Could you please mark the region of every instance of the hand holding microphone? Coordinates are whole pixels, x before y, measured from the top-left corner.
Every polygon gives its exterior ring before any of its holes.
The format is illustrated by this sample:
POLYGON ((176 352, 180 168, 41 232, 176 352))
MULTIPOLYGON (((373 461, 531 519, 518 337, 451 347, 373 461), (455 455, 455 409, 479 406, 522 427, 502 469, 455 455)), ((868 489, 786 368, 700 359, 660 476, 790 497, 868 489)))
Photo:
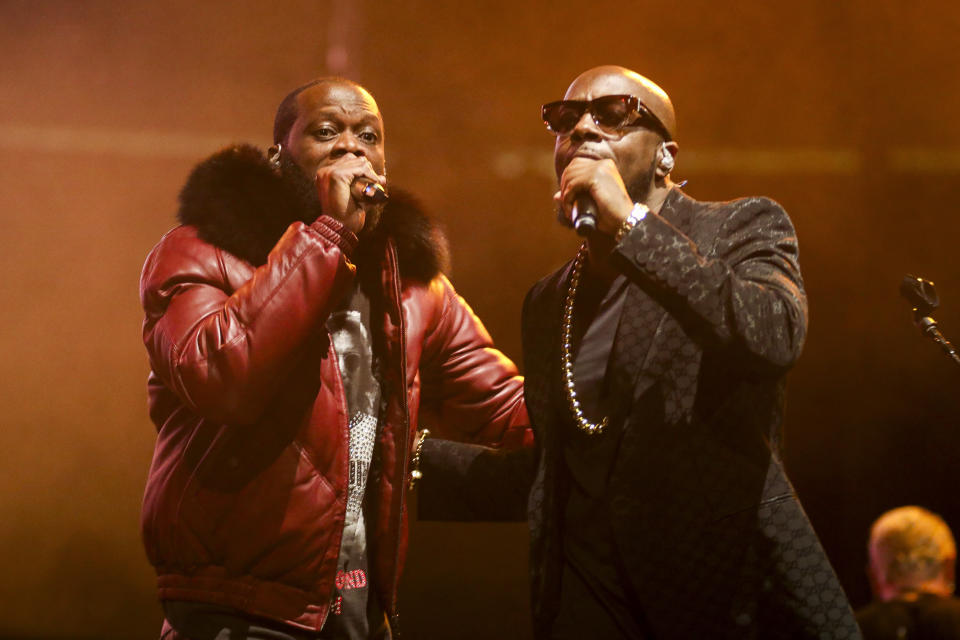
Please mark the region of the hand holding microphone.
POLYGON ((554 196, 558 204, 558 215, 563 223, 574 228, 579 235, 587 236, 596 231, 613 236, 632 210, 633 203, 613 160, 588 157, 574 157, 564 170, 560 180, 560 189, 554 196))
POLYGON ((315 181, 322 212, 342 222, 351 232, 358 233, 363 228, 368 210, 382 205, 387 200, 387 194, 385 189, 386 177, 375 172, 368 158, 361 155, 347 154, 338 158, 333 162, 318 169, 315 176, 315 181))

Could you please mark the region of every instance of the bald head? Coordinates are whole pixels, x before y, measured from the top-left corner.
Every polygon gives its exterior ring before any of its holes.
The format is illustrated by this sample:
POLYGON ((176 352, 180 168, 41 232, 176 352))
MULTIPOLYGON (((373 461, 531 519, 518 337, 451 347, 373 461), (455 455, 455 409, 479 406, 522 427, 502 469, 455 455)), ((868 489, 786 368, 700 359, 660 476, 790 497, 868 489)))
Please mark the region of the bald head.
POLYGON ((273 130, 273 143, 284 142, 300 112, 301 93, 308 92, 308 94, 325 95, 331 91, 344 90, 357 94, 362 98, 366 99, 376 108, 376 103, 371 95, 360 85, 348 79, 337 76, 326 76, 314 80, 298 87, 286 95, 279 105, 276 112, 273 130))
POLYGON ((590 69, 579 75, 567 89, 565 99, 587 100, 606 95, 628 94, 636 96, 664 125, 672 139, 676 139, 676 119, 672 103, 664 90, 647 78, 629 69, 615 65, 605 65, 590 69))

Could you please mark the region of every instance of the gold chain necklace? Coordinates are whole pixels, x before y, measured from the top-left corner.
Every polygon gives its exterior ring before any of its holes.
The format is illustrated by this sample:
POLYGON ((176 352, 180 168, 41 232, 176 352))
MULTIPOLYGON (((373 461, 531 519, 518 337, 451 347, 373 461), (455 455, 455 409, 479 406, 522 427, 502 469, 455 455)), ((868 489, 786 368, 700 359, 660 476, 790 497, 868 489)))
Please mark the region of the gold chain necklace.
POLYGON ((564 306, 561 342, 561 362, 563 371, 564 385, 568 405, 573 415, 577 428, 589 434, 600 434, 607 424, 609 418, 605 416, 599 423, 590 422, 583 413, 575 389, 571 352, 573 316, 576 292, 587 250, 586 243, 582 243, 574 262, 564 306))

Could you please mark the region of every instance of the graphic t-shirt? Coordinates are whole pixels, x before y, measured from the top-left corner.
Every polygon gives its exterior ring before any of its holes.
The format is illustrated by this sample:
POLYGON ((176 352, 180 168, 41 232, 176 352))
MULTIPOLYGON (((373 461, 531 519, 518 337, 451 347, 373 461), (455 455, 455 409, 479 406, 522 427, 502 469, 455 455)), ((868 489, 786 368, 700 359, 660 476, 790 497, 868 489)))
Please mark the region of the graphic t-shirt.
POLYGON ((326 322, 336 354, 349 410, 349 478, 346 514, 331 609, 323 630, 323 637, 363 640, 380 636, 385 621, 383 610, 369 586, 365 521, 362 508, 379 420, 380 386, 373 372, 373 347, 370 335, 370 300, 359 287, 355 287, 341 309, 331 314, 326 322))

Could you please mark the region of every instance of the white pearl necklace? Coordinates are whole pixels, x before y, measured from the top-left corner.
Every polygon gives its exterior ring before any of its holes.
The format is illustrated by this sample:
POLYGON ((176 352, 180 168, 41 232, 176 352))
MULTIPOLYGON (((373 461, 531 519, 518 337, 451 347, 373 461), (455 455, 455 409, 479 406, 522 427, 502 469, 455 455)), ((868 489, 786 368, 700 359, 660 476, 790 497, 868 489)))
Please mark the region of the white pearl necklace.
POLYGON ((605 416, 599 423, 594 423, 588 420, 583 412, 576 394, 571 353, 573 315, 576 292, 587 250, 586 243, 582 243, 574 262, 564 306, 561 342, 561 361, 564 379, 564 385, 568 405, 573 415, 577 428, 589 434, 600 434, 607 425, 609 418, 605 416))

